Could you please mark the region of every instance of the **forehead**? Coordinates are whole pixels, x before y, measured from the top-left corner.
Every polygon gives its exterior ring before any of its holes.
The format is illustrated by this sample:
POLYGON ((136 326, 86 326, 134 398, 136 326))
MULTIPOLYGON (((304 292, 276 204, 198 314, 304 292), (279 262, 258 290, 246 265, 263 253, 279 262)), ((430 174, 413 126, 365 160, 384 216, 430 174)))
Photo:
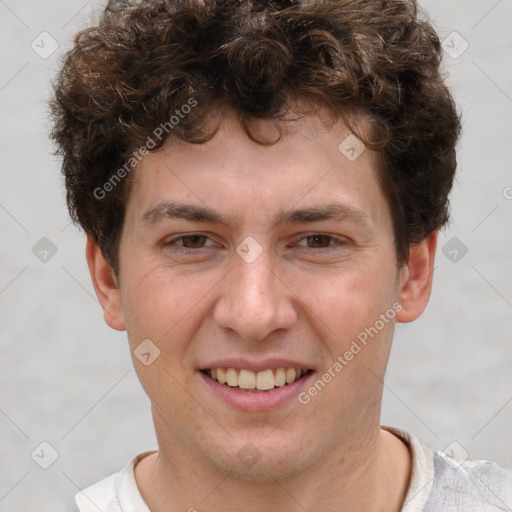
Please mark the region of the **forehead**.
POLYGON ((171 201, 192 204, 209 208, 231 217, 257 216, 261 220, 275 218, 294 207, 302 208, 342 202, 347 208, 364 212, 376 222, 386 209, 377 174, 378 159, 376 154, 365 148, 341 119, 328 122, 319 116, 308 116, 298 120, 282 122, 278 125, 270 120, 252 121, 249 127, 250 135, 234 113, 228 113, 222 120, 215 135, 205 144, 193 144, 171 137, 159 151, 149 153, 135 171, 127 209, 127 216, 139 219, 160 204, 171 201))

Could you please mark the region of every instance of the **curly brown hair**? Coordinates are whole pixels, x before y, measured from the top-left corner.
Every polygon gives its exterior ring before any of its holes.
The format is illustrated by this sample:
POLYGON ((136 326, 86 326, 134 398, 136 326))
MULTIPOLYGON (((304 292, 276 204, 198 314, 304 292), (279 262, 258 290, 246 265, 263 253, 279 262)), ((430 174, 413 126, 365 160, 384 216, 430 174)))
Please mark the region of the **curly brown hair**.
POLYGON ((338 115, 354 113, 369 121, 372 136, 360 138, 380 155, 379 179, 392 213, 398 262, 407 262, 409 249, 448 221, 448 201, 456 166, 455 146, 460 132, 460 120, 440 72, 441 50, 439 38, 428 21, 419 16, 415 0, 163 0, 117 1, 109 3, 97 25, 78 33, 54 84, 55 95, 51 103, 54 126, 52 135, 62 156, 68 206, 72 217, 98 244, 115 271, 118 265, 118 249, 130 179, 119 180, 129 172, 125 163, 134 157, 138 147, 147 150, 148 137, 163 132, 150 149, 157 150, 169 136, 200 144, 215 135, 205 124, 209 112, 222 105, 232 108, 242 119, 261 118, 283 119, 298 103, 322 104, 338 115), (168 122, 172 114, 189 104, 195 104, 175 125, 168 122), (109 194, 96 192, 110 180, 109 194))

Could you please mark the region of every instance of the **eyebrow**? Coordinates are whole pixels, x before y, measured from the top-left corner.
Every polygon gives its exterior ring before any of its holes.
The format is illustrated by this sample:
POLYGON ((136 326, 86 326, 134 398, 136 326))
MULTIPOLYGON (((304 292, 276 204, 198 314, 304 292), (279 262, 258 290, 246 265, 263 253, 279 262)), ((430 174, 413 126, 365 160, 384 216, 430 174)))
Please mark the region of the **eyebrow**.
MULTIPOLYGON (((364 225, 370 225, 370 220, 369 215, 365 212, 353 207, 339 203, 320 206, 290 210, 279 214, 275 221, 275 225, 309 223, 328 220, 340 221, 352 220, 364 225)), ((166 219, 178 218, 196 222, 202 222, 221 225, 229 228, 232 224, 232 220, 207 207, 168 201, 163 201, 151 208, 142 215, 142 221, 146 224, 155 224, 166 219)))

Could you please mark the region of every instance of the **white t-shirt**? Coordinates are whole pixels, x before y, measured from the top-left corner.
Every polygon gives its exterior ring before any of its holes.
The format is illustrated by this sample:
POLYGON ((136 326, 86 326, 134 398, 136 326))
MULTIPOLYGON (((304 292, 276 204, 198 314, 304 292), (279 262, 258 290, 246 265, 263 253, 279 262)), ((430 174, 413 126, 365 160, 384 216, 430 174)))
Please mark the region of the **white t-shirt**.
MULTIPOLYGON (((410 485, 401 512, 483 512, 512 511, 512 470, 502 468, 496 464, 488 461, 456 461, 444 453, 430 450, 416 438, 407 432, 383 426, 408 445, 412 459, 412 469, 410 485)), ((151 512, 139 492, 134 475, 134 468, 137 462, 155 451, 148 451, 135 456, 122 470, 83 490, 74 497, 80 512, 151 512)))

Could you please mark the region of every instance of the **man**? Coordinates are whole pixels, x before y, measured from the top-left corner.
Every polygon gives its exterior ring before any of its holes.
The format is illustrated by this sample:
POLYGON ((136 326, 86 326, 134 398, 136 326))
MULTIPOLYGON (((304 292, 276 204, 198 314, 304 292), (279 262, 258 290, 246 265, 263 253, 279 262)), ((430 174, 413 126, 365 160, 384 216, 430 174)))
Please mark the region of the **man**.
POLYGON ((457 112, 439 73, 440 43, 430 24, 418 18, 414 1, 206 1, 149 0, 135 3, 116 2, 107 9, 99 24, 78 35, 58 78, 53 106, 55 125, 53 134, 62 155, 70 213, 87 234, 87 259, 94 287, 109 327, 127 332, 135 369, 151 403, 159 450, 138 455, 122 470, 76 495, 79 511, 158 512, 233 510, 328 511, 466 511, 508 510, 512 505, 512 473, 490 462, 458 463, 422 445, 412 434, 379 425, 383 381, 396 322, 411 322, 421 315, 429 299, 438 231, 448 219, 448 196, 456 169, 455 148, 460 128, 457 112))

